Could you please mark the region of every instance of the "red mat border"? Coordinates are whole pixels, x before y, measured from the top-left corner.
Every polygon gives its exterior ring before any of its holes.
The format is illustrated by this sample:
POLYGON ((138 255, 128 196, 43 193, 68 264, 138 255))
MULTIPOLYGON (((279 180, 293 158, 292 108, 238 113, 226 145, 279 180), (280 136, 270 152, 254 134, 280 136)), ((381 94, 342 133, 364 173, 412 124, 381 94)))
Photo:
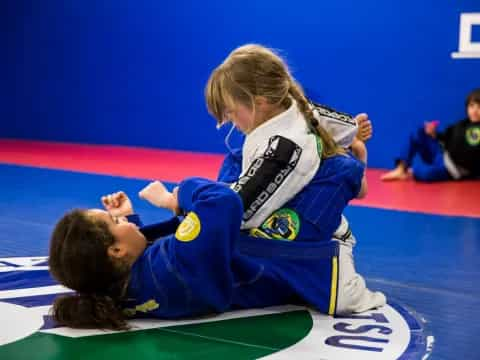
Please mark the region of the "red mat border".
MULTIPOLYGON (((120 146, 98 145, 4 139, 0 139, 0 163, 5 164, 26 166, 141 179, 156 179, 168 182, 178 182, 189 176, 199 176, 215 180, 224 155, 120 146)), ((369 169, 367 173, 369 185, 369 194, 365 199, 352 201, 353 205, 431 214, 480 218, 480 181, 470 181, 424 184, 412 181, 385 183, 379 179, 384 170, 369 169)))

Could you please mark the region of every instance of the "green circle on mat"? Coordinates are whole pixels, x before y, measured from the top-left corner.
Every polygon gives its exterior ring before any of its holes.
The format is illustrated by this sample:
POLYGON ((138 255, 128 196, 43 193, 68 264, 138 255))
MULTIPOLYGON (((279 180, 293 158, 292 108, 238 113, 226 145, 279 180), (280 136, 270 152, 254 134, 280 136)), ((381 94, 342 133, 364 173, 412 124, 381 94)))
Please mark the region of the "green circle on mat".
POLYGON ((20 359, 37 360, 84 359, 94 360, 151 359, 159 360, 164 359, 254 359, 274 353, 297 343, 309 333, 314 323, 307 309, 282 313, 256 316, 203 323, 111 334, 73 338, 39 332, 22 340, 0 347, 0 360, 16 360, 20 359))

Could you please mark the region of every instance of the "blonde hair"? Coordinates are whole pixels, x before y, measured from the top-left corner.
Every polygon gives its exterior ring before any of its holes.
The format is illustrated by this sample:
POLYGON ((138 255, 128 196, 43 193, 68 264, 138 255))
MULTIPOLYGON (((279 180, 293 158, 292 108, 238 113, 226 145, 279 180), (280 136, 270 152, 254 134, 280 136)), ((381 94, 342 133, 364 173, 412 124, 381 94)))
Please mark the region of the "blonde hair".
POLYGON ((224 123, 226 108, 233 107, 236 102, 255 110, 255 97, 260 96, 264 97, 269 104, 282 107, 286 109, 291 105, 293 97, 299 109, 304 116, 311 131, 320 137, 323 143, 322 152, 322 157, 326 158, 338 154, 345 153, 343 149, 337 146, 330 134, 320 126, 314 116, 313 112, 301 86, 296 82, 282 58, 272 50, 261 45, 249 44, 240 47, 231 52, 224 62, 217 67, 211 74, 205 89, 205 96, 208 110, 216 119, 219 124, 224 123))

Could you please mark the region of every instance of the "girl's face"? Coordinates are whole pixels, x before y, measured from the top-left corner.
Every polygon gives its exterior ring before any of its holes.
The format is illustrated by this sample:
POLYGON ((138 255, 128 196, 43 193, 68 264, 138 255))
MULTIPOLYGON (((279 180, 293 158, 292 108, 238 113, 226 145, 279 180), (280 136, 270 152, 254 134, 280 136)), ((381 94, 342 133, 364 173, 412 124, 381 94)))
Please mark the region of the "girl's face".
POLYGON ((255 107, 253 109, 239 102, 233 103, 233 105, 226 108, 225 115, 225 119, 233 122, 236 127, 245 134, 248 134, 266 121, 286 110, 280 106, 269 104, 266 98, 260 96, 255 99, 255 107))
POLYGON ((252 131, 254 126, 255 120, 255 112, 247 106, 240 103, 236 103, 231 106, 227 107, 225 113, 225 120, 233 122, 237 129, 238 129, 245 134, 247 134, 252 131))
POLYGON ((141 233, 136 225, 127 221, 126 217, 113 217, 106 211, 98 209, 88 210, 88 214, 96 219, 105 222, 108 226, 110 231, 115 239, 115 243, 109 247, 108 252, 111 257, 131 259, 132 264, 143 252, 147 245, 146 237, 141 233))
POLYGON ((469 118, 471 122, 476 122, 474 123, 480 122, 480 103, 471 101, 473 102, 471 102, 469 103, 467 109, 468 118, 469 118))

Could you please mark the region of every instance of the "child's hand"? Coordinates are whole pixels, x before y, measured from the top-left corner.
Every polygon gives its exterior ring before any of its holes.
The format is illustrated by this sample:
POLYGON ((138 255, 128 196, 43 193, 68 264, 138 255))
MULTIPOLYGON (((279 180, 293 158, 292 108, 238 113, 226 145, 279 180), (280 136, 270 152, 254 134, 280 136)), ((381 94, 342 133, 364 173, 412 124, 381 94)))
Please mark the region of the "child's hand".
POLYGON ((369 140, 372 136, 373 132, 373 130, 371 122, 368 117, 368 114, 364 113, 362 113, 355 116, 354 120, 357 122, 358 126, 358 131, 356 137, 359 141, 365 142, 369 140))
POLYGON ((425 133, 431 137, 434 138, 436 137, 436 130, 439 124, 439 121, 433 120, 435 121, 425 122, 424 126, 425 132, 425 133))
POLYGON ((178 200, 176 195, 178 191, 175 188, 173 194, 169 192, 163 184, 158 181, 154 181, 156 182, 152 182, 139 192, 139 196, 143 199, 158 207, 169 209, 177 213, 178 209, 178 200))
POLYGON ((123 216, 127 216, 133 214, 133 209, 132 204, 128 196, 122 191, 118 192, 107 195, 101 197, 101 201, 106 210, 113 216, 118 217, 123 216))

